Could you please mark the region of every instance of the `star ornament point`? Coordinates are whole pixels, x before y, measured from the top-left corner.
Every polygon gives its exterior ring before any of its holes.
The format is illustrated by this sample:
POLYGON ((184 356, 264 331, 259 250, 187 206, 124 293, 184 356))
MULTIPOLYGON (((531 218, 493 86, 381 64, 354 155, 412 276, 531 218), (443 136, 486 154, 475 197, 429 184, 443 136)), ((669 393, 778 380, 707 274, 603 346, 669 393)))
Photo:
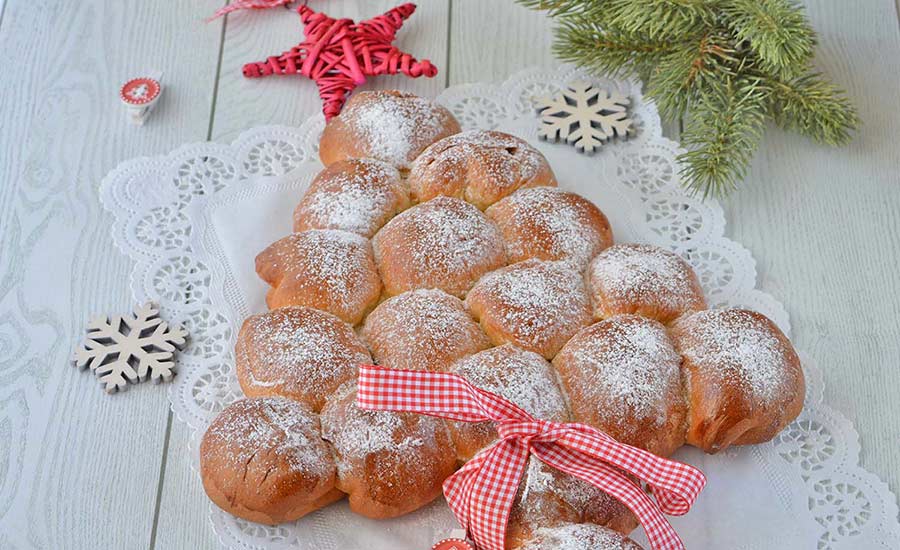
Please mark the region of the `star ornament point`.
POLYGON ((338 114, 352 91, 372 76, 402 73, 414 78, 422 76, 434 77, 438 70, 429 60, 420 60, 392 45, 397 32, 416 9, 415 4, 407 3, 396 7, 377 17, 359 22, 348 19, 335 19, 301 4, 297 10, 304 28, 304 40, 289 50, 260 62, 246 64, 242 69, 246 78, 258 78, 273 75, 300 74, 316 82, 323 102, 323 112, 327 121, 338 114))

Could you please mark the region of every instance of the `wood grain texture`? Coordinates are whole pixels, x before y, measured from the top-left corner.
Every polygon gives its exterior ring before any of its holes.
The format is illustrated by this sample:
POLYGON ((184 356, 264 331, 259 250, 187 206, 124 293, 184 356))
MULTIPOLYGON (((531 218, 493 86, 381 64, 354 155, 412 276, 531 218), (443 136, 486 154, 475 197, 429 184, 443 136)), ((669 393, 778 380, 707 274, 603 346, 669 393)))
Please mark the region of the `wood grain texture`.
POLYGON ((745 183, 725 204, 730 235, 750 249, 757 260, 761 287, 782 301, 791 315, 794 342, 816 360, 825 374, 826 400, 854 422, 862 440, 861 464, 887 481, 894 493, 900 492, 900 401, 896 396, 900 381, 900 280, 897 274, 900 257, 900 152, 896 141, 900 125, 900 56, 883 53, 900 51, 900 33, 894 1, 866 2, 865 9, 852 2, 808 0, 807 10, 820 39, 817 65, 850 94, 863 119, 863 129, 849 147, 834 149, 818 146, 801 137, 770 128, 745 183))
MULTIPOLYGON (((264 124, 298 124, 321 109, 314 86, 300 77, 243 79, 240 65, 285 50, 300 39, 299 18, 278 10, 230 16, 227 21, 205 25, 200 21, 222 3, 212 0, 166 3, 101 0, 58 3, 0 0, 0 203, 0 548, 218 548, 208 520, 208 503, 192 464, 187 428, 169 415, 164 390, 148 385, 109 398, 91 376, 66 366, 69 354, 90 311, 126 311, 132 306, 127 281, 131 263, 113 249, 108 233, 110 219, 98 205, 96 188, 103 175, 120 161, 137 156, 167 153, 184 142, 233 139, 245 129, 264 124), (165 96, 144 128, 130 127, 115 102, 115 89, 125 78, 150 67, 164 69, 165 96), (10 350, 4 336, 25 333, 28 346, 10 350)), ((900 278, 895 274, 900 260, 900 149, 895 142, 900 126, 900 28, 895 0, 867 0, 865 8, 840 0, 806 2, 821 39, 819 66, 851 92, 866 126, 848 149, 826 149, 775 129, 769 130, 746 183, 726 204, 730 235, 749 248, 757 259, 761 287, 783 301, 792 316, 795 342, 817 360, 825 373, 828 401, 854 421, 861 435, 862 463, 900 492, 900 369, 900 278)), ((442 70, 435 79, 377 78, 368 86, 400 88, 431 96, 447 85, 473 81, 496 81, 531 65, 553 67, 551 23, 542 13, 527 10, 508 0, 420 0, 419 10, 399 33, 398 46, 421 58, 428 57, 442 70)), ((314 6, 337 16, 368 17, 394 7, 394 0, 346 0, 314 6)), ((666 134, 675 138, 678 125, 667 125, 666 134)))
POLYGON ((173 4, 126 2, 42 2, 6 0, 0 34, 0 202, 0 438, 0 548, 145 548, 151 536, 168 412, 165 389, 148 385, 113 397, 104 394, 94 377, 68 366, 70 351, 80 335, 90 312, 129 310, 132 304, 128 281, 131 262, 114 250, 109 234, 110 217, 99 206, 97 187, 103 175, 121 161, 137 156, 166 152, 183 142, 205 139, 210 107, 207 94, 196 92, 213 83, 215 64, 192 64, 184 52, 214 60, 218 47, 215 31, 198 26, 194 9, 211 10, 214 3, 207 1, 173 4), (142 129, 129 125, 117 100, 117 88, 128 77, 154 67, 166 68, 166 91, 152 119, 142 129), (10 349, 11 334, 24 335, 26 346, 10 349))

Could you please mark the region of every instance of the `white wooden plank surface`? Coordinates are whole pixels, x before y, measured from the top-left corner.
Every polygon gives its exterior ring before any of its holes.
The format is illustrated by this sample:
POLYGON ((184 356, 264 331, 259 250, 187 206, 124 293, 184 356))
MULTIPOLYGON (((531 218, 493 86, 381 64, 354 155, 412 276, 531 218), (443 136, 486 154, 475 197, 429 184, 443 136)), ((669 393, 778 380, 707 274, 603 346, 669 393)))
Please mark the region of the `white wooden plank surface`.
POLYGON ((731 236, 754 252, 763 288, 782 300, 792 317, 794 342, 818 361, 825 375, 826 399, 855 423, 862 439, 862 464, 888 482, 896 495, 900 490, 900 368, 900 277, 897 273, 900 257, 900 151, 897 140, 900 124, 900 55, 886 53, 900 51, 900 33, 894 1, 852 2, 810 0, 806 2, 811 20, 820 35, 818 66, 850 93, 865 124, 857 139, 847 148, 829 149, 774 129, 769 131, 744 186, 725 205, 731 236))
MULTIPOLYGON (((254 82, 241 77, 240 65, 284 50, 301 37, 297 17, 276 11, 228 19, 217 81, 222 23, 204 25, 199 21, 220 3, 213 0, 171 3, 94 1, 58 3, 0 0, 0 243, 0 548, 151 548, 200 548, 218 547, 207 520, 208 503, 191 465, 186 429, 175 420, 166 446, 167 406, 163 390, 148 385, 109 399, 87 375, 64 366, 75 334, 89 313, 130 307, 126 278, 131 265, 110 246, 108 219, 97 204, 96 188, 102 175, 120 161, 134 156, 164 153, 186 141, 234 139, 241 131, 260 124, 298 124, 321 108, 313 87, 300 79, 272 77, 254 82), (146 128, 130 128, 114 105, 114 89, 124 77, 151 66, 166 70, 166 96, 146 128), (28 345, 11 348, 4 337, 22 332, 28 345)), ((745 186, 727 202, 731 235, 751 249, 758 260, 762 287, 783 301, 792 315, 796 344, 817 358, 826 375, 827 399, 858 424, 864 464, 900 491, 900 406, 896 397, 900 351, 900 279, 894 274, 900 259, 900 152, 895 137, 900 127, 900 37, 896 4, 890 0, 867 0, 864 10, 847 1, 808 1, 811 18, 821 34, 821 66, 854 96, 866 124, 861 137, 847 150, 824 149, 774 130, 769 133, 745 186)), ((422 0, 418 11, 399 34, 399 46, 420 57, 430 57, 442 71, 435 80, 377 79, 372 86, 395 87, 433 96, 446 84, 494 80, 531 65, 553 66, 549 21, 508 1, 422 0)), ((394 1, 346 1, 315 6, 337 16, 367 17, 393 7, 394 1)))
MULTIPOLYGON (((215 58, 219 43, 214 30, 197 29, 195 12, 184 3, 166 5, 143 2, 42 2, 7 0, 0 32, 0 244, 0 457, 0 548, 147 548, 153 523, 168 412, 165 389, 146 385, 122 395, 107 396, 91 376, 68 367, 68 356, 86 318, 92 313, 130 308, 132 299, 127 284, 130 262, 113 248, 109 234, 110 219, 100 208, 96 190, 103 175, 120 161, 137 156, 166 152, 187 140, 205 139, 210 107, 206 88, 213 82, 215 64, 191 64, 185 52, 202 60, 215 58), (128 77, 151 67, 165 67, 168 88, 153 119, 141 130, 127 124, 117 99, 118 87, 128 77), (12 338, 24 337, 21 350, 12 338)), ((202 9, 212 9, 213 3, 205 0, 190 3, 202 9)))

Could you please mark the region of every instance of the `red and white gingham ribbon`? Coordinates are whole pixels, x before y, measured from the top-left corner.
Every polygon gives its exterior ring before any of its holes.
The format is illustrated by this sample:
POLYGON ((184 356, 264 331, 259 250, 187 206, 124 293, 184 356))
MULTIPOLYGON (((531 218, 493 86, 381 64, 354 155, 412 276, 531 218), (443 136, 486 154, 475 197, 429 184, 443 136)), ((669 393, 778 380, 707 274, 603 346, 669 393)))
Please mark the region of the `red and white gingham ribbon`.
POLYGON ((620 443, 597 429, 581 423, 559 423, 537 419, 502 397, 475 387, 459 376, 451 374, 390 369, 372 365, 362 365, 359 372, 357 406, 367 409, 412 412, 467 422, 494 421, 500 438, 498 442, 482 451, 444 482, 443 487, 447 501, 463 528, 468 530, 480 550, 503 550, 508 517, 530 452, 545 463, 595 485, 624 503, 639 519, 654 550, 684 550, 684 545, 663 514, 682 515, 687 513, 707 480, 702 472, 688 465, 659 457, 648 452, 620 443), (656 502, 626 475, 623 470, 648 483, 656 497, 656 502))

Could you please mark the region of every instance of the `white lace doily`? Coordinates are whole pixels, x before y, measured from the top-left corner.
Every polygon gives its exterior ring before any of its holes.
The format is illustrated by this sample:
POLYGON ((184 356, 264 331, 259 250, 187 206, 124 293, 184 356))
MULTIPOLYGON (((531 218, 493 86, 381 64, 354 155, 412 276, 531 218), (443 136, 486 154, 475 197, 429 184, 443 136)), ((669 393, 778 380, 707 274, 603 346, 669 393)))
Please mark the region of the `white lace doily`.
MULTIPOLYGON (((115 215, 113 234, 116 244, 135 261, 131 285, 136 301, 157 300, 167 319, 184 324, 193 337, 179 361, 179 373, 169 388, 172 410, 194 430, 192 454, 210 418, 241 394, 233 370, 232 348, 240 321, 262 304, 253 270, 254 238, 264 245, 289 230, 291 206, 283 198, 298 196, 318 168, 317 143, 324 119, 318 114, 299 127, 261 127, 246 132, 230 145, 210 143, 189 144, 163 157, 133 159, 119 166, 104 179, 101 189, 102 204, 115 215), (271 223, 278 218, 269 208, 282 208, 285 222, 271 223)), ((528 139, 546 154, 562 185, 592 199, 609 216, 618 242, 649 242, 668 247, 684 256, 696 269, 711 305, 742 305, 763 312, 789 333, 788 316, 779 301, 756 289, 755 263, 746 248, 724 237, 725 220, 720 205, 685 195, 680 187, 675 162, 679 145, 663 137, 655 106, 643 100, 639 83, 596 79, 565 65, 556 71, 527 70, 498 85, 475 84, 450 87, 437 98, 454 112, 464 128, 504 129, 528 139), (631 141, 610 143, 592 157, 584 157, 568 146, 538 142, 531 98, 556 91, 575 78, 592 80, 630 95, 638 133, 631 141)), ((896 499, 883 482, 859 466, 859 440, 853 425, 822 401, 823 387, 820 372, 804 357, 808 386, 806 406, 800 418, 769 444, 730 450, 714 457, 686 447, 677 456, 704 469, 710 482, 691 514, 672 520, 690 548, 770 549, 781 548, 820 550, 895 548, 900 537, 896 499)), ((210 505, 213 526, 224 544, 232 548, 346 549, 351 548, 425 548, 456 527, 443 501, 398 520, 375 522, 350 514, 345 503, 331 506, 292 524, 270 527, 239 520, 210 505)))

